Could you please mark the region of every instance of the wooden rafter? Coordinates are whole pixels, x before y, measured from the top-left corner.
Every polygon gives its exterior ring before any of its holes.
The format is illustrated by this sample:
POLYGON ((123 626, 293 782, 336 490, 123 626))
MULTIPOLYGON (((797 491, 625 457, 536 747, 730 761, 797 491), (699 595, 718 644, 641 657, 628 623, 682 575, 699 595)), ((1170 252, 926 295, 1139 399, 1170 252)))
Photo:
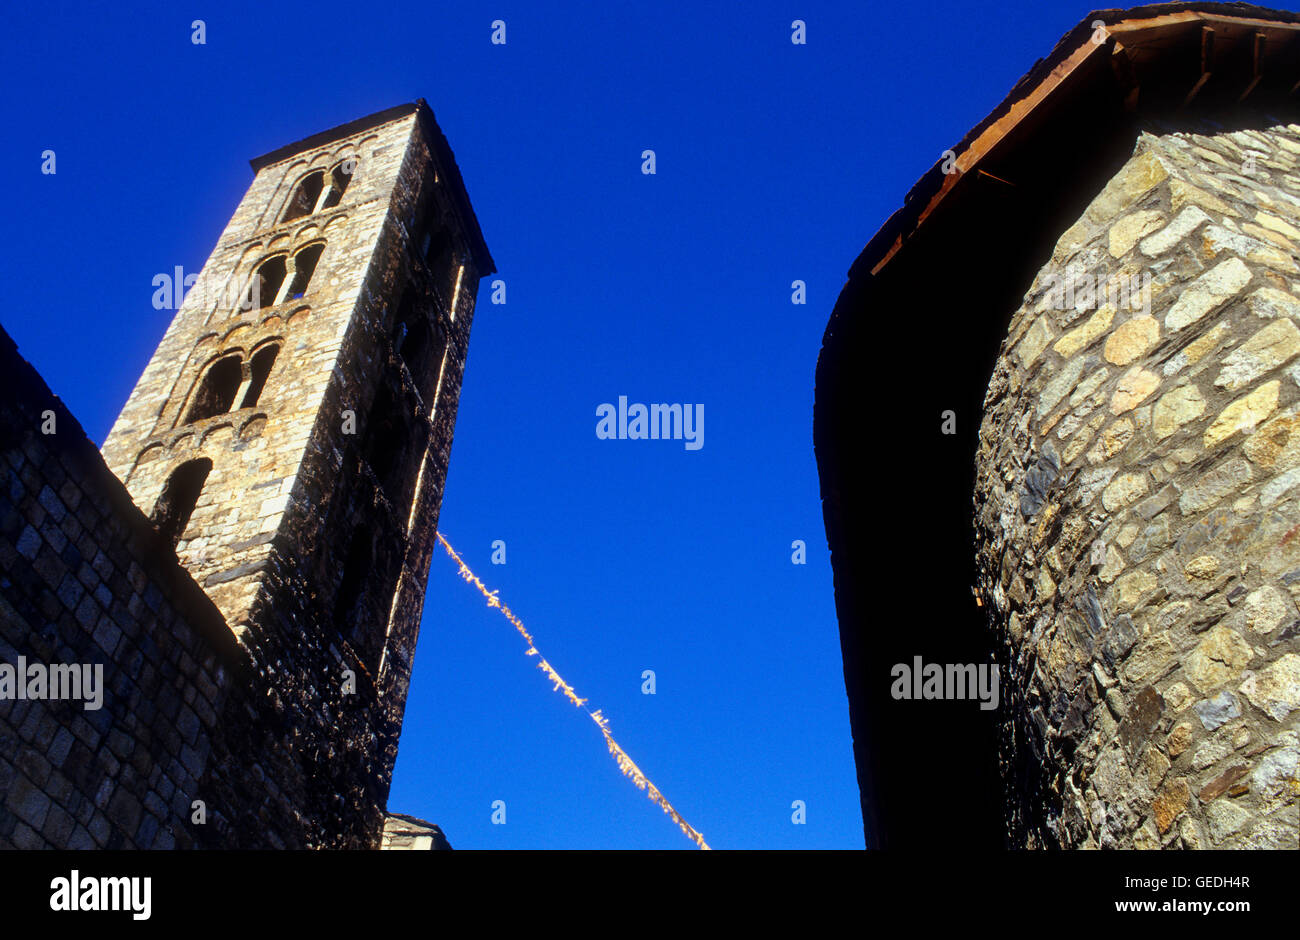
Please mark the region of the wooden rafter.
POLYGON ((1136 110, 1140 92, 1140 85, 1136 69, 1126 47, 1118 41, 1114 41, 1110 61, 1111 67, 1121 91, 1125 110, 1131 112, 1136 110))
POLYGON ((1261 80, 1263 76, 1262 66, 1266 37, 1262 31, 1256 31, 1252 38, 1252 79, 1238 98, 1239 103, 1244 101, 1254 90, 1261 80))
POLYGON ((1183 107, 1190 105, 1197 95, 1209 80, 1212 74, 1211 66, 1213 58, 1215 30, 1208 26, 1202 26, 1201 35, 1200 75, 1197 81, 1183 100, 1183 107))

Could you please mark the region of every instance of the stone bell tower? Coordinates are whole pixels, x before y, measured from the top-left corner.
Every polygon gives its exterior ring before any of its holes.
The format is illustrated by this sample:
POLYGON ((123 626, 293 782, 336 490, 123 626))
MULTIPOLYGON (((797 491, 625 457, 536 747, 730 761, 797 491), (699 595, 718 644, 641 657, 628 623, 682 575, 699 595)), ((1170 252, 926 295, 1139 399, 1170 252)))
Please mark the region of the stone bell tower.
POLYGON ((382 825, 447 467, 478 282, 495 269, 448 145, 424 100, 364 117, 252 160, 255 178, 179 309, 102 448, 104 459, 227 620, 283 723, 283 738, 299 756, 296 778, 268 784, 308 794, 299 800, 308 844, 375 845, 382 825))

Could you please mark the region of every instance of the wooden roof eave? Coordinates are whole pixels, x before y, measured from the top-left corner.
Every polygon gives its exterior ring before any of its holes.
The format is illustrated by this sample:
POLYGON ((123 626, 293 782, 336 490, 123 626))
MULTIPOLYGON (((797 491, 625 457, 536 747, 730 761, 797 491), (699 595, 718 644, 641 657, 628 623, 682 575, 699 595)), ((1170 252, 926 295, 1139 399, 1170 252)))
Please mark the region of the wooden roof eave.
MULTIPOLYGON (((972 132, 975 137, 953 149, 957 171, 943 174, 940 160, 916 184, 905 203, 868 243, 849 275, 853 277, 865 262, 870 264, 870 273, 875 276, 888 264, 908 239, 963 181, 995 152, 1013 130, 1038 109, 1050 105, 1054 97, 1063 91, 1077 71, 1095 56, 1123 56, 1131 63, 1144 59, 1143 52, 1156 51, 1163 42, 1175 43, 1190 29, 1216 27, 1290 39, 1300 35, 1300 24, 1188 9, 1145 18, 1122 19, 1106 24, 1108 40, 1098 43, 1082 28, 1093 20, 1084 21, 1061 41, 1065 45, 1073 35, 1083 32, 1082 39, 1020 97, 998 108, 1005 111, 972 132), (912 196, 920 196, 937 174, 943 177, 919 211, 912 213, 912 196)), ((1092 15, 1104 20, 1105 13, 1092 15)), ((1017 84, 1017 90, 1027 82, 1017 84)))

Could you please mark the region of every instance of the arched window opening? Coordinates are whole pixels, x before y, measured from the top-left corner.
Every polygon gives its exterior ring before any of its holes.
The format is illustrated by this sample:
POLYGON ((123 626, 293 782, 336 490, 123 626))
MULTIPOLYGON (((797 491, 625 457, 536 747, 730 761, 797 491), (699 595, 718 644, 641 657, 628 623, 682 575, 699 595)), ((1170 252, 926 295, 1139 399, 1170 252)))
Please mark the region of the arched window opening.
POLYGON ((248 386, 240 405, 241 409, 256 406, 265 387, 269 375, 280 350, 279 344, 271 344, 258 350, 251 359, 249 370, 250 374, 248 386))
POLYGON ((363 458, 370 467, 379 485, 391 502, 396 502, 399 495, 396 488, 407 436, 404 422, 400 418, 393 396, 386 385, 380 390, 367 422, 362 453, 363 458))
POLYGON ((387 631, 389 609, 401 566, 401 555, 390 551, 377 553, 368 526, 359 525, 353 532, 334 603, 333 620, 336 633, 350 644, 372 675, 376 675, 380 664, 387 631))
POLYGON ((187 462, 176 468, 168 479, 154 508, 151 520, 161 534, 174 548, 180 541, 187 527, 212 466, 212 460, 204 458, 187 462))
POLYGON ((426 262, 430 269, 436 273, 441 271, 450 259, 452 251, 452 242, 449 227, 439 224, 435 231, 426 235, 423 248, 426 262))
POLYGON ((239 356, 226 356, 212 364, 201 379, 182 424, 198 421, 229 411, 234 401, 242 380, 241 360, 239 356))
POLYGON ((339 633, 344 636, 351 636, 356 625, 357 610, 368 576, 372 570, 373 552, 370 542, 364 531, 359 529, 354 532, 344 564, 343 575, 336 595, 333 620, 339 633))
POLYGON ((427 405, 435 390, 442 359, 441 330, 430 326, 428 317, 416 308, 414 291, 408 286, 399 307, 394 336, 394 347, 409 372, 422 402, 427 405))
POLYGON ((243 310, 255 310, 274 305, 279 299, 279 295, 286 277, 286 256, 278 255, 263 262, 257 269, 251 281, 243 303, 243 310))
POLYGON ((287 221, 310 214, 314 211, 323 189, 325 181, 324 171, 316 171, 303 178, 298 185, 289 201, 282 221, 287 221))
POLYGON ((421 186, 418 207, 418 221, 418 226, 413 225, 409 230, 421 253, 427 250, 428 240, 432 233, 442 226, 442 201, 437 183, 436 174, 431 167, 426 170, 421 186))
POLYGON ((393 346, 395 351, 407 364, 409 369, 410 364, 407 360, 412 342, 411 334, 413 325, 417 319, 415 311, 415 292, 411 284, 407 283, 403 291, 398 305, 393 334, 393 346))
POLYGON ((362 441, 362 455, 372 472, 378 488, 391 508, 397 522, 405 529, 422 456, 428 444, 427 427, 403 407, 403 393, 390 391, 387 385, 381 389, 367 422, 367 429, 362 441))
POLYGON ((432 345, 432 332, 423 318, 417 318, 408 323, 403 323, 404 335, 401 347, 399 351, 403 361, 418 385, 422 385, 429 366, 428 358, 432 345))
POLYGON ((350 160, 346 160, 330 172, 330 185, 321 206, 322 209, 331 208, 339 204, 352 179, 354 163, 350 160))
POLYGON ((293 283, 288 293, 289 298, 299 299, 304 296, 324 248, 323 244, 318 243, 302 249, 295 257, 295 270, 293 283))

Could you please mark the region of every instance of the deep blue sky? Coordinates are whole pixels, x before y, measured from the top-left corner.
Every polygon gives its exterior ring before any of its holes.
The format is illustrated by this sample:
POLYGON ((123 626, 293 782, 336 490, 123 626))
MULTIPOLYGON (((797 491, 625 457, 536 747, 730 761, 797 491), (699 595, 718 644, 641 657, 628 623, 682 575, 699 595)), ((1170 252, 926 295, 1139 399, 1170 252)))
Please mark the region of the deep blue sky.
MULTIPOLYGON (((101 443, 171 318, 150 305, 156 273, 199 269, 252 178, 246 160, 318 131, 423 96, 450 140, 509 298, 494 307, 481 289, 440 529, 518 614, 561 674, 609 718, 616 738, 679 810, 717 848, 861 848, 863 840, 832 591, 811 435, 814 370, 823 330, 849 264, 919 176, 991 109, 1090 7, 1077 2, 692 3, 670 13, 656 3, 203 3, 21 4, 8 7, 0 47, 4 99, 4 326, 97 442, 101 443), (704 404, 704 448, 692 453, 677 442, 596 440, 596 406, 616 399, 704 404), (57 176, 39 174, 42 150, 57 151, 57 176), (807 541, 808 564, 791 565, 791 540, 807 541), (507 542, 507 565, 488 563, 493 539, 507 542), (507 21, 507 45, 489 43, 491 21, 507 21), (192 19, 206 20, 207 45, 190 44, 192 19), (791 45, 790 22, 807 21, 807 45, 791 45), (656 150, 658 175, 642 176, 640 153, 656 150), (792 280, 807 281, 807 305, 791 305, 792 280), (657 695, 641 695, 642 670, 657 671, 657 695), (807 825, 791 824, 792 801, 806 802, 807 825)), ((618 772, 592 722, 552 691, 510 626, 463 583, 440 550, 434 559, 390 807, 440 823, 456 848, 691 848, 677 828, 618 772), (507 824, 491 825, 491 803, 506 801, 507 824)), ((905 462, 862 416, 862 442, 903 473, 905 462)), ((864 363, 862 380, 882 382, 881 408, 906 388, 864 363)), ((926 629, 922 623, 882 606, 880 630, 926 629)), ((881 532, 880 593, 886 598, 893 564, 881 532)))

